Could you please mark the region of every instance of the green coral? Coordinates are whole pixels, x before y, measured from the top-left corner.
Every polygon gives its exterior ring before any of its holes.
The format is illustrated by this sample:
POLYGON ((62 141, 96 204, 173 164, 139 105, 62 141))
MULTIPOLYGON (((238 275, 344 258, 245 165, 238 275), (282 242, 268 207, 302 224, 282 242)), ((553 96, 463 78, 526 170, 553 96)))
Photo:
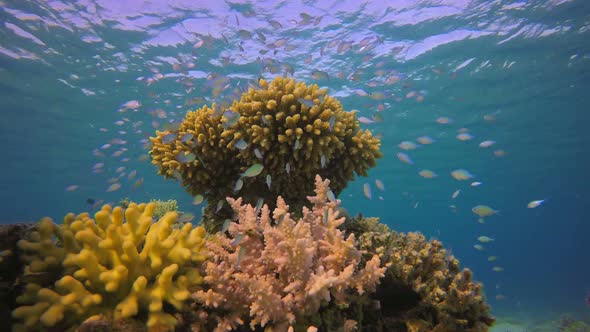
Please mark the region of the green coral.
POLYGON ((177 212, 169 212, 156 222, 152 220, 155 204, 140 204, 130 203, 125 211, 120 207, 112 208, 107 204, 91 219, 86 212, 77 216, 70 214, 65 217, 63 225, 56 225, 48 218, 41 220, 36 231, 31 234, 31 240, 21 240, 18 245, 25 255, 26 264, 23 276, 35 276, 52 271, 61 271, 59 279, 45 287, 33 279, 25 285, 25 291, 16 299, 20 306, 13 311, 13 317, 22 321, 14 326, 17 331, 72 330, 87 320, 95 320, 99 315, 111 320, 144 317, 148 329, 171 330, 177 323, 177 319, 163 309, 166 304, 172 306, 177 310, 183 309, 191 291, 195 291, 202 281, 198 265, 206 258, 201 252, 205 230, 201 227, 194 228, 188 223, 181 229, 172 228, 177 218, 177 212))
POLYGON ((275 202, 279 195, 297 210, 306 203, 305 197, 313 193, 313 181, 316 174, 331 180, 333 191, 337 196, 356 175, 367 176, 367 170, 376 165, 376 159, 381 157, 380 140, 372 135, 370 131, 361 131, 355 112, 345 112, 338 100, 327 95, 326 90, 287 78, 279 77, 270 83, 260 80, 258 89, 251 88, 227 109, 221 109, 214 104, 211 108, 206 106, 196 111, 187 113, 178 130, 159 132, 151 139, 153 146, 150 152, 153 164, 157 165, 160 173, 166 177, 178 179, 191 195, 203 195, 209 203, 205 211, 206 216, 215 220, 210 230, 218 229, 220 221, 231 216, 231 211, 226 205, 220 212, 217 203, 229 196, 239 195, 248 203, 255 204, 260 197, 266 202, 275 202), (242 173, 254 164, 261 164, 264 168, 258 176, 241 178, 245 186, 240 190, 236 190, 236 184, 242 173))
POLYGON ((176 200, 170 199, 166 201, 153 199, 149 201, 155 205, 153 215, 154 220, 158 220, 168 212, 173 212, 175 211, 181 214, 181 212, 178 212, 178 204, 176 200))

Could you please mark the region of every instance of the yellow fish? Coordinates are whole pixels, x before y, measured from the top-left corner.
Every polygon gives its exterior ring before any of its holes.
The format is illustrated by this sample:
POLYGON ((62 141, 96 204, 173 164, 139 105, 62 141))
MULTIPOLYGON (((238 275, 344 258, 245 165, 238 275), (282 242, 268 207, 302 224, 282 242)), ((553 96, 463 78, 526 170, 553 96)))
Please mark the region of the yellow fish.
POLYGON ((204 199, 203 195, 199 195, 201 194, 195 196, 193 201, 193 205, 198 205, 202 203, 204 199))
POLYGON ((472 208, 472 212, 477 215, 481 218, 491 216, 495 214, 497 214, 500 212, 497 210, 495 210, 488 206, 484 205, 478 205, 472 208))
POLYGON ((414 142, 408 141, 402 141, 402 142, 398 144, 398 146, 400 149, 407 150, 412 150, 417 148, 417 146, 414 142))
POLYGON ((121 184, 119 183, 114 183, 112 184, 108 187, 106 191, 109 192, 111 192, 119 190, 121 188, 121 184))
POLYGON ((470 140, 474 138, 474 136, 469 133, 465 132, 466 133, 460 133, 455 137, 459 140, 462 141, 466 141, 470 140))
POLYGON ((366 182, 363 186, 363 191, 366 198, 371 199, 372 197, 371 189, 369 184, 367 183, 366 182))
POLYGON ((464 169, 457 169, 451 172, 451 176, 457 180, 466 180, 470 179, 474 177, 474 175, 464 169))
POLYGON ((531 208, 529 209, 535 208, 539 206, 544 203, 545 200, 533 200, 527 204, 527 208, 531 208))
POLYGON ((426 145, 434 143, 434 140, 428 136, 422 136, 415 139, 421 144, 426 145))
POLYGON ((382 181, 378 179, 376 179, 375 182, 376 185, 379 190, 384 191, 385 191, 384 185, 382 181))
POLYGON ((451 119, 447 117, 440 117, 436 119, 436 122, 440 124, 449 124, 453 122, 452 119, 451 119))
POLYGON ((242 172, 241 177, 254 177, 258 175, 262 170, 264 168, 263 165, 259 164, 255 164, 250 167, 243 173, 242 172))
POLYGON ((407 154, 400 152, 397 154, 398 159, 403 162, 409 164, 414 164, 414 163, 410 157, 407 154))
POLYGON ((423 177, 424 178, 428 178, 428 179, 437 177, 437 174, 430 170, 424 169, 426 170, 423 170, 419 171, 419 175, 423 177))
POLYGON ((504 150, 500 149, 493 151, 494 156, 498 157, 502 157, 505 156, 506 152, 504 150))
POLYGON ((479 236, 478 239, 479 242, 486 243, 494 241, 494 239, 486 236, 479 236))

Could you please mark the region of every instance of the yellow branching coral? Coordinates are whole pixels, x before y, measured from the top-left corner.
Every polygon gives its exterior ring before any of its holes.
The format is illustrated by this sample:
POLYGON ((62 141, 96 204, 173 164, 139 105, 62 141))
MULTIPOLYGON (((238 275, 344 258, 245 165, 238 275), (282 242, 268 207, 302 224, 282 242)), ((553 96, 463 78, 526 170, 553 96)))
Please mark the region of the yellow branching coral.
MULTIPOLYGON (((346 236, 339 228, 344 221, 337 209, 339 201, 330 201, 328 194, 329 179, 322 181, 318 175, 316 181, 316 195, 308 197, 312 207, 304 207, 302 219, 293 219, 288 206, 280 196, 277 200, 277 206, 272 213, 267 205, 257 207, 243 204, 242 199, 227 199, 237 215, 235 221, 228 224, 227 232, 219 232, 206 242, 212 258, 204 265, 206 273, 204 289, 193 293, 193 297, 199 304, 196 308, 198 317, 208 317, 208 321, 200 320, 192 328, 199 331, 229 331, 249 322, 250 328, 265 327, 269 330, 286 331, 288 327, 303 323, 319 312, 320 307, 334 303, 345 309, 358 295, 373 292, 385 270, 380 264, 380 259, 375 255, 364 264, 360 264, 361 252, 357 249, 354 235, 346 236)), ((354 322, 347 322, 352 327, 354 322)))
POLYGON ((229 143, 220 136, 224 130, 222 123, 222 110, 214 104, 211 108, 206 106, 196 111, 188 111, 178 130, 174 132, 169 131, 157 132, 157 136, 149 138, 153 144, 151 151, 152 163, 159 167, 159 173, 167 177, 179 179, 187 190, 193 195, 202 194, 211 191, 211 195, 216 196, 216 192, 225 192, 232 187, 240 170, 240 166, 235 157, 225 146, 229 143))
POLYGON ((471 271, 467 269, 459 270, 459 260, 447 253, 440 241, 436 240, 427 241, 423 235, 419 233, 398 234, 392 231, 390 241, 385 242, 388 244, 386 265, 388 269, 383 284, 393 281, 397 284, 401 283, 418 295, 419 301, 416 305, 419 309, 413 308, 413 312, 429 311, 435 316, 429 319, 415 315, 408 314, 397 317, 405 322, 408 327, 413 324, 422 328, 415 328, 416 331, 487 331, 494 321, 489 312, 489 307, 485 301, 481 284, 473 281, 471 271))
POLYGON ((17 300, 20 306, 13 311, 13 317, 22 321, 15 330, 34 331, 55 328, 62 330, 73 329, 86 319, 101 315, 117 320, 136 316, 141 313, 147 314, 147 325, 149 329, 172 329, 177 323, 176 318, 163 310, 166 303, 181 311, 191 292, 196 290, 202 281, 199 271, 199 265, 205 258, 201 252, 205 230, 200 227, 194 228, 188 223, 181 230, 172 227, 177 218, 176 212, 169 212, 156 222, 152 220, 154 204, 139 204, 131 203, 125 211, 120 207, 112 208, 107 204, 91 219, 87 212, 79 215, 67 214, 62 225, 54 225, 49 217, 41 220, 37 232, 33 234, 31 240, 21 240, 18 247, 25 252, 27 262, 23 276, 40 274, 51 269, 62 269, 62 276, 51 286, 45 287, 35 282, 27 283, 24 293, 17 300))
POLYGON ((241 174, 252 165, 260 164, 264 167, 257 177, 242 179, 245 183, 239 194, 247 203, 254 203, 260 197, 273 203, 279 195, 296 208, 306 203, 303 198, 313 192, 313 181, 316 174, 331 180, 331 187, 336 196, 356 174, 366 176, 369 168, 375 166, 377 158, 381 158, 380 141, 368 131, 361 131, 354 112, 345 112, 337 99, 330 97, 324 89, 288 78, 279 77, 270 83, 260 79, 258 89, 251 88, 246 92, 227 109, 218 108, 215 104, 210 108, 206 106, 194 112, 189 112, 177 131, 157 132, 157 136, 152 138, 152 162, 159 167, 160 174, 178 179, 192 195, 203 194, 213 206, 221 199, 231 195, 240 190, 240 185, 235 185, 241 174))

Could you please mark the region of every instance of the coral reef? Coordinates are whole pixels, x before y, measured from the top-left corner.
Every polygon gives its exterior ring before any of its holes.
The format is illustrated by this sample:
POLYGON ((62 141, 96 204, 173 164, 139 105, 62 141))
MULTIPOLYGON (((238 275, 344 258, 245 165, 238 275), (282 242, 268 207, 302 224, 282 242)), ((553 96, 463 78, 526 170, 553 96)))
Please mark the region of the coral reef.
MULTIPOLYGON (((308 197, 312 209, 303 206, 302 219, 294 220, 285 201, 279 196, 272 217, 268 205, 256 207, 244 204, 242 199, 227 199, 236 214, 236 220, 225 224, 224 231, 214 235, 206 242, 212 258, 203 265, 206 272, 204 288, 191 295, 196 302, 194 316, 198 318, 193 325, 193 330, 217 332, 235 330, 244 325, 249 325, 251 329, 264 327, 269 331, 287 331, 288 327, 300 331, 317 328, 325 319, 316 319, 322 310, 324 318, 330 316, 325 307, 344 309, 356 303, 359 297, 374 291, 385 270, 380 264, 380 260, 376 254, 361 266, 361 252, 357 249, 354 235, 345 236, 339 228, 344 221, 337 209, 339 202, 328 199, 329 180, 322 181, 318 174, 315 181, 316 195, 308 197)), ((340 329, 352 331, 357 322, 337 316, 340 329)), ((320 331, 328 330, 320 325, 320 331)))
POLYGON ((306 202, 304 198, 312 193, 314 175, 329 177, 332 182, 331 188, 336 195, 343 190, 355 174, 366 176, 369 168, 375 166, 377 158, 381 158, 380 141, 368 131, 361 131, 354 112, 345 112, 338 100, 327 95, 326 90, 287 78, 278 77, 271 83, 260 79, 258 89, 250 88, 226 110, 214 105, 188 113, 178 129, 160 132, 151 139, 153 146, 150 152, 153 164, 157 165, 160 173, 166 177, 178 179, 191 195, 203 195, 209 203, 205 212, 207 217, 216 220, 207 230, 218 230, 221 222, 232 215, 229 207, 216 207, 219 201, 238 192, 246 203, 253 204, 260 198, 269 203, 272 209, 277 197, 282 196, 297 212, 306 202), (261 173, 253 177, 244 176, 244 172, 250 167, 259 164, 263 166, 261 173))
POLYGON ((13 311, 13 317, 21 321, 15 327, 16 331, 72 330, 84 322, 96 321, 101 317, 115 321, 132 317, 143 317, 149 330, 172 330, 178 320, 165 308, 170 307, 178 311, 183 309, 190 293, 195 291, 202 282, 198 265, 206 258, 201 251, 204 241, 205 229, 187 224, 181 229, 172 229, 178 214, 170 211, 156 222, 152 220, 155 204, 130 204, 125 211, 120 207, 112 208, 105 204, 92 220, 86 212, 79 215, 67 214, 62 225, 56 225, 48 218, 42 219, 29 240, 22 240, 18 243, 26 263, 23 276, 29 278, 23 294, 16 299, 20 306, 13 311), (39 280, 47 275, 54 276, 49 282, 39 280))
POLYGON ((20 288, 20 282, 21 278, 20 273, 22 269, 20 254, 17 246, 17 242, 25 237, 27 233, 34 229, 34 224, 30 223, 16 223, 18 224, 0 225, 0 252, 0 320, 6 322, 11 320, 10 311, 14 308, 16 304, 15 300, 18 294, 22 291, 20 288))
POLYGON ((481 284, 473 281, 471 271, 467 269, 460 270, 458 260, 446 252, 439 240, 427 241, 421 233, 400 234, 389 230, 387 226, 379 223, 377 218, 364 218, 360 217, 345 224, 346 231, 358 234, 360 248, 366 255, 377 254, 384 263, 387 269, 374 298, 379 301, 381 310, 378 315, 369 312, 366 316, 373 316, 374 327, 366 327, 378 331, 389 331, 393 330, 422 332, 423 331, 487 331, 494 321, 489 312, 489 307, 485 301, 481 284))
MULTIPOLYGON (((311 207, 302 207, 301 218, 297 218, 280 196, 273 212, 260 201, 256 206, 245 204, 242 199, 226 199, 236 215, 223 224, 223 231, 203 239, 205 231, 189 224, 175 230, 177 212, 168 212, 157 222, 152 221, 155 205, 130 203, 128 209, 103 207, 93 220, 86 214, 65 216, 64 225, 55 225, 47 218, 21 236, 16 255, 26 261, 23 274, 15 279, 26 286, 12 315, 18 320, 14 331, 97 331, 164 331, 174 329, 200 331, 353 331, 357 330, 381 332, 462 331, 485 332, 494 321, 484 300, 481 285, 472 281, 470 270, 460 270, 458 261, 446 252, 438 240, 427 241, 420 233, 400 234, 392 231, 377 218, 349 217, 329 191, 329 181, 316 177, 316 195, 308 197, 311 207)), ((563 319, 563 331, 586 326, 563 319)))
POLYGON ((562 332, 590 332, 590 325, 585 322, 580 320, 576 320, 573 316, 569 315, 562 315, 557 322, 557 331, 562 332))

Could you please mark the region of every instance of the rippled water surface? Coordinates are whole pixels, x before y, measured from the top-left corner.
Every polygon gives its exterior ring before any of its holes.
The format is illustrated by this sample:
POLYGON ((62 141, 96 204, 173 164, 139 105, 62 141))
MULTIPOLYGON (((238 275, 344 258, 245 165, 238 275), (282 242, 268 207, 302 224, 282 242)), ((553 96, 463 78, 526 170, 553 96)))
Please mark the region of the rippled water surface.
POLYGON ((523 320, 571 313, 588 318, 590 312, 583 299, 590 290, 589 200, 590 102, 590 6, 588 1, 303 1, 0 1, 0 133, 3 163, 0 181, 3 223, 37 219, 47 215, 59 220, 68 211, 82 212, 92 208, 86 200, 116 202, 125 197, 140 200, 177 198, 183 210, 200 214, 179 184, 159 177, 147 158, 147 137, 181 120, 187 110, 231 100, 259 79, 285 75, 324 87, 341 100, 346 110, 356 109, 364 127, 381 136, 384 156, 366 178, 360 176, 340 195, 347 210, 377 217, 399 231, 418 230, 440 239, 485 284, 486 294, 498 317, 516 316, 523 320), (480 225, 471 209, 478 204, 490 206, 501 212, 480 225), (464 168, 475 178, 458 182, 450 173, 464 168), (479 236, 494 238, 481 251, 474 248, 479 236), (539 207, 526 208, 532 200, 545 200, 539 207), (419 144, 421 135, 433 139, 433 144, 419 144), (405 164, 397 155, 402 152, 414 162, 405 164), (371 188, 371 200, 362 193, 365 183, 371 188), (383 182, 385 191, 377 189, 376 178, 383 182), (495 263, 487 262, 490 255, 499 257, 495 263))

